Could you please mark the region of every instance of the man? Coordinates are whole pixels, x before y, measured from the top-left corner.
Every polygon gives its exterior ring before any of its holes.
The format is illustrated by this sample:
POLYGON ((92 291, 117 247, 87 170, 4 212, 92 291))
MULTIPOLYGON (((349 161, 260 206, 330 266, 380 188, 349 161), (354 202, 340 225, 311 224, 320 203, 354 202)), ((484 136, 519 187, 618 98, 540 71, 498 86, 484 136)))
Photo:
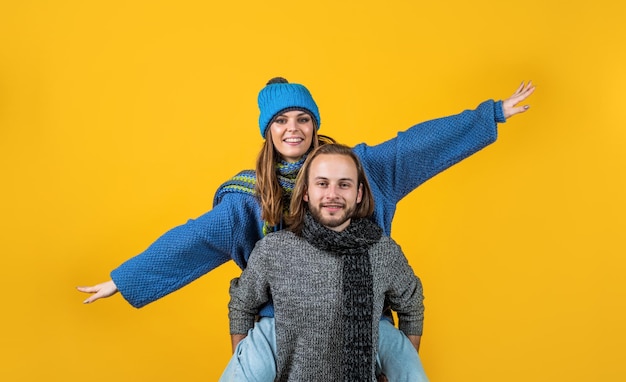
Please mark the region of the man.
POLYGON ((255 325, 266 325, 267 320, 275 320, 276 336, 273 352, 276 364, 276 381, 376 381, 375 371, 379 323, 386 298, 398 316, 400 329, 407 337, 405 351, 413 353, 414 364, 407 368, 406 382, 427 380, 417 355, 423 326, 423 303, 422 287, 399 247, 393 240, 382 234, 382 229, 369 219, 374 211, 373 198, 363 169, 358 159, 347 146, 327 143, 319 147, 308 156, 296 181, 287 222, 289 229, 270 234, 257 243, 246 268, 239 277, 231 281, 229 311, 230 325, 235 353, 221 380, 249 381, 254 379, 255 366, 247 362, 248 341, 255 341, 255 325), (270 300, 274 303, 275 317, 262 319, 255 324, 255 315, 262 306, 270 300))

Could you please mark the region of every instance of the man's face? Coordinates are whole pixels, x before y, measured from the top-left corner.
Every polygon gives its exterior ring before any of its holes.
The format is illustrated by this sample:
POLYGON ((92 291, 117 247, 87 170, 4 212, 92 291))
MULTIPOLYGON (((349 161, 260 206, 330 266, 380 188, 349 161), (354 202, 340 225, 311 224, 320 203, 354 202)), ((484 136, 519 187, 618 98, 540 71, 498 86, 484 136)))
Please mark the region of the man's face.
POLYGON ((350 223, 350 219, 362 197, 362 188, 358 181, 358 175, 355 163, 349 156, 334 154, 322 154, 313 159, 309 168, 307 191, 302 199, 307 202, 312 215, 319 223, 335 231, 343 231, 350 223))

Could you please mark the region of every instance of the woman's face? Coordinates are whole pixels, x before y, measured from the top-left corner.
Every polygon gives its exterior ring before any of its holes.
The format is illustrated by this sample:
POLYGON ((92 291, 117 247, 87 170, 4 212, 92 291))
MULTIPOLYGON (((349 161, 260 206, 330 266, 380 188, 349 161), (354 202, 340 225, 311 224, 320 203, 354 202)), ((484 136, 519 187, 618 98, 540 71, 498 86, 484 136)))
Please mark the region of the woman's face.
POLYGON ((311 147, 314 128, 313 118, 308 113, 298 110, 282 113, 275 117, 270 127, 272 143, 275 148, 281 155, 284 160, 290 162, 297 162, 311 147))

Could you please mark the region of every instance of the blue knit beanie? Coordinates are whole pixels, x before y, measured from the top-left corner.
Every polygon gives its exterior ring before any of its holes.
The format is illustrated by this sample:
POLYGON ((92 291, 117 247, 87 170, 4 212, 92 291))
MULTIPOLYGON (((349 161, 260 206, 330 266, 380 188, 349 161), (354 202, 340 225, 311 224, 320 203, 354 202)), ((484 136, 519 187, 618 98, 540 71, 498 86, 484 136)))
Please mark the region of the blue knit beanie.
POLYGON ((316 129, 320 128, 320 117, 317 105, 306 87, 300 84, 289 83, 285 78, 277 77, 270 80, 264 88, 258 93, 258 106, 260 110, 259 123, 260 131, 263 138, 265 138, 265 134, 275 116, 284 112, 294 110, 302 110, 310 114, 313 118, 316 129))

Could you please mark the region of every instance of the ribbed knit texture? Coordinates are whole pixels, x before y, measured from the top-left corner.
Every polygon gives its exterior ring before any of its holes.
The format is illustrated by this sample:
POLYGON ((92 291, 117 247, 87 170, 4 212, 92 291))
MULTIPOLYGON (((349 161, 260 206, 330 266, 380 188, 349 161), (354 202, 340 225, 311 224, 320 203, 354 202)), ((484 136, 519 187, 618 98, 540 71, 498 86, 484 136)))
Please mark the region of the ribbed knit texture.
POLYGON ((308 212, 305 219, 302 235, 308 242, 317 248, 343 258, 343 316, 342 320, 343 336, 343 344, 342 361, 344 382, 359 381, 366 381, 371 373, 373 348, 372 335, 373 295, 373 282, 371 270, 370 258, 368 253, 369 247, 380 239, 383 230, 367 219, 354 219, 344 231, 338 232, 329 229, 319 224, 308 212))
MULTIPOLYGON (((142 253, 128 260, 111 272, 111 277, 125 299, 135 307, 141 307, 180 288, 229 260, 234 260, 239 267, 245 267, 249 255, 257 241, 263 237, 263 223, 261 219, 259 203, 254 196, 240 193, 228 193, 207 213, 165 233, 142 253)), ((385 142, 374 146, 358 145, 354 148, 363 165, 371 186, 376 206, 374 218, 388 236, 391 231, 391 224, 398 201, 428 179, 496 140, 497 132, 496 122, 504 121, 500 102, 486 101, 475 110, 468 110, 456 115, 421 123, 385 142)), ((270 305, 260 314, 272 316, 272 310, 270 305)))
POLYGON ((260 112, 259 121, 261 136, 265 138, 266 131, 275 115, 284 112, 292 110, 304 110, 310 114, 315 121, 315 126, 319 129, 321 123, 320 114, 316 103, 307 88, 301 84, 291 83, 274 83, 266 85, 259 93, 257 101, 260 112))
MULTIPOLYGON (((423 294, 421 284, 396 243, 387 236, 380 236, 380 231, 364 226, 334 236, 330 240, 337 244, 321 245, 327 248, 343 248, 347 254, 339 254, 331 250, 323 250, 287 230, 271 233, 258 243, 250 257, 248 265, 240 277, 231 281, 229 311, 231 334, 245 333, 254 326, 256 308, 272 298, 275 308, 277 381, 320 382, 336 381, 363 382, 375 381, 375 359, 377 351, 379 322, 386 296, 398 315, 400 328, 407 335, 421 335, 423 322, 423 294), (359 274, 359 278, 368 280, 365 287, 352 285, 354 294, 345 293, 351 287, 347 285, 352 272, 359 274), (346 269, 346 255, 368 261, 354 264, 355 269, 346 269), (355 297, 361 298, 365 294, 367 302, 349 302, 355 297), (367 248, 367 254, 357 254, 363 246, 367 248), (373 243, 369 243, 377 234, 381 238, 373 243), (344 307, 347 301, 354 307, 344 307), (355 311, 359 311, 355 316, 349 316, 355 311), (352 243, 353 248, 342 239, 352 243), (364 312, 370 312, 366 319, 364 312)), ((323 234, 316 234, 316 244, 324 241, 323 234)))

